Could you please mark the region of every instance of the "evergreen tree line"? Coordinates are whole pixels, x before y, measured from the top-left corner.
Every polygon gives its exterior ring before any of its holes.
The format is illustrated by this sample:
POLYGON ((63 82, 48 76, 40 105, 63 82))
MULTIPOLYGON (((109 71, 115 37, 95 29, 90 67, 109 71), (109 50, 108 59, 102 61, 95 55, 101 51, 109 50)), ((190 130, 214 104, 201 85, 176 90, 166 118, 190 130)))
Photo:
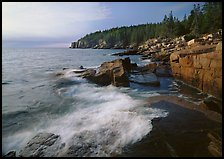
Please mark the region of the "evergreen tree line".
POLYGON ((188 17, 185 15, 181 22, 177 17, 173 16, 172 10, 169 15, 165 15, 163 21, 159 23, 150 23, 132 26, 126 27, 126 26, 114 28, 107 30, 102 31, 98 31, 94 33, 89 34, 78 40, 85 43, 87 47, 94 47, 95 45, 99 45, 99 41, 105 41, 108 48, 111 48, 117 45, 121 48, 125 48, 127 46, 134 44, 138 46, 140 44, 151 38, 159 38, 157 37, 166 38, 173 38, 178 37, 183 35, 187 35, 187 40, 198 36, 205 33, 212 33, 217 31, 222 28, 222 2, 207 2, 203 5, 194 5, 188 17))

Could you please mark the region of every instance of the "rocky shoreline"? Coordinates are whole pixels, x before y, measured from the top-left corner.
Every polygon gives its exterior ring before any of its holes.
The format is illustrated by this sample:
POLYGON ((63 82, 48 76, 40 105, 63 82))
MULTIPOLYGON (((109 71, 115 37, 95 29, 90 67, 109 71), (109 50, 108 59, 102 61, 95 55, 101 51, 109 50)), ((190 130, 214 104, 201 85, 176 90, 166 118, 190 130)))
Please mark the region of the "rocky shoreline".
MULTIPOLYGON (((197 38, 189 40, 187 40, 186 35, 174 39, 168 38, 156 38, 150 39, 134 49, 130 49, 126 51, 113 54, 111 55, 116 56, 122 56, 141 55, 141 60, 150 60, 151 62, 149 67, 153 67, 156 69, 150 72, 152 72, 159 76, 172 76, 183 81, 200 90, 206 93, 209 93, 217 98, 222 99, 222 28, 218 32, 210 34, 204 34, 197 38), (158 65, 155 67, 153 63, 154 62, 158 65)), ((126 84, 121 84, 121 86, 128 85, 126 81, 126 84)), ((127 80, 128 82, 127 77, 123 77, 127 80)), ((143 67, 147 69, 147 66, 143 67)), ((135 69, 139 71, 139 68, 135 69)), ((133 68, 129 68, 129 70, 133 68)))
POLYGON ((160 69, 162 66, 163 70, 172 70, 172 76, 183 81, 204 92, 212 95, 217 98, 222 99, 222 31, 211 34, 205 34, 198 38, 193 39, 189 41, 185 41, 185 36, 173 39, 166 38, 168 39, 150 39, 143 44, 139 46, 137 50, 129 50, 124 52, 113 54, 119 56, 138 55, 142 55, 141 60, 149 60, 160 64, 160 69))
MULTIPOLYGON (((129 57, 102 63, 97 69, 87 69, 82 67, 78 70, 74 71, 79 76, 102 86, 113 85, 117 87, 130 87, 130 82, 144 85, 148 85, 154 87, 160 87, 160 81, 158 77, 174 77, 192 85, 197 88, 218 98, 222 97, 222 42, 219 35, 207 35, 203 37, 186 42, 183 37, 172 40, 151 39, 141 46, 136 50, 131 50, 120 53, 112 54, 115 56, 138 55, 142 55, 142 59, 149 59, 153 62, 141 67, 136 64, 131 62, 129 57)), ((157 96, 149 98, 147 102, 150 107, 165 109, 170 113, 169 116, 163 119, 154 119, 153 124, 153 129, 147 138, 142 142, 134 144, 130 149, 138 149, 140 153, 134 154, 130 153, 124 150, 123 156, 159 156, 163 157, 192 156, 222 157, 221 133, 222 127, 222 106, 218 105, 218 111, 213 110, 215 103, 213 100, 203 102, 197 105, 180 98, 172 96, 157 96)), ((91 156, 91 151, 90 147, 95 145, 83 145, 81 137, 77 136, 80 142, 75 145, 66 145, 62 143, 59 135, 48 132, 43 132, 34 136, 20 152, 10 151, 2 157, 40 157, 63 156, 91 156)), ((59 77, 64 75, 66 68, 55 75, 59 77)))
MULTIPOLYGON (((138 142, 133 145, 129 145, 123 149, 123 153, 119 155, 114 153, 114 156, 119 157, 137 156, 140 157, 191 157, 222 157, 222 115, 211 110, 203 104, 197 105, 176 96, 164 96, 156 96, 147 98, 148 103, 148 107, 165 110, 169 112, 168 116, 164 118, 155 118, 152 120, 153 128, 151 132, 141 141, 138 142)), ((69 145, 62 143, 60 135, 47 132, 41 132, 32 138, 20 152, 12 150, 2 157, 58 157, 62 156, 73 157, 95 156, 91 150, 92 145, 88 145, 82 142, 82 136, 74 136, 79 142, 74 145, 73 144, 69 145)))
MULTIPOLYGON (((169 115, 165 118, 159 118, 153 119, 153 129, 144 141, 140 142, 128 147, 120 157, 138 157, 203 157, 222 157, 222 123, 221 114, 217 114, 209 117, 206 114, 208 113, 207 110, 200 109, 200 111, 194 109, 198 109, 198 106, 194 104, 177 97, 173 96, 156 96, 148 98, 149 106, 153 108, 164 109, 168 111, 169 115)), ((210 113, 216 113, 211 111, 210 113)))
MULTIPOLYGON (((137 50, 128 50, 124 52, 118 53, 113 54, 113 56, 122 56, 141 55, 143 60, 148 59, 152 62, 140 68, 135 64, 130 64, 130 59, 126 58, 122 60, 120 59, 113 61, 103 63, 100 67, 98 72, 96 74, 96 70, 87 70, 82 76, 94 82, 99 84, 106 85, 112 84, 115 86, 129 86, 129 81, 130 81, 142 84, 147 83, 147 79, 151 79, 148 77, 144 77, 140 75, 142 74, 147 75, 144 71, 149 71, 152 73, 150 77, 152 77, 155 73, 156 77, 171 76, 181 80, 206 93, 209 93, 217 98, 222 99, 222 42, 221 35, 217 33, 218 34, 211 34, 195 39, 186 42, 183 37, 172 40, 165 40, 152 39, 148 41, 144 45, 140 46, 137 50), (139 80, 128 79, 131 71, 131 73, 135 72, 138 73, 141 79, 139 80)), ((155 85, 159 86, 158 81, 155 85)))
MULTIPOLYGON (((106 86, 111 84, 118 87, 122 86, 124 87, 128 87, 130 86, 130 82, 137 83, 143 85, 147 85, 151 86, 156 87, 160 86, 160 82, 158 78, 159 77, 172 77, 172 74, 171 69, 168 65, 152 63, 143 66, 139 66, 135 63, 131 63, 130 59, 128 56, 127 58, 121 59, 120 58, 115 60, 102 63, 99 68, 93 69, 87 69, 83 68, 77 71, 72 71, 77 74, 78 74, 78 77, 86 78, 87 79, 91 82, 98 84, 102 86, 106 86)), ((59 72, 55 75, 59 76, 63 76, 66 70, 63 72, 59 72)))

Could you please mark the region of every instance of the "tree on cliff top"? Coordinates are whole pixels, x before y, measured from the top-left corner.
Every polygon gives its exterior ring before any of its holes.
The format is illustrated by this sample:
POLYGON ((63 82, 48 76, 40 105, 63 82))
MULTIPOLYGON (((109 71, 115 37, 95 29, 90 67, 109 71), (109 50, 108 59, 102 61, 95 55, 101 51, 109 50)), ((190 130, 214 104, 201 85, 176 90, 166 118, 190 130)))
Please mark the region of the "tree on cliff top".
POLYGON ((210 32, 216 32, 217 30, 222 28, 222 2, 207 2, 203 5, 202 10, 203 15, 202 26, 202 33, 210 32))
POLYGON ((187 17, 185 13, 184 20, 180 21, 175 17, 171 11, 168 16, 166 15, 161 23, 150 23, 132 26, 125 26, 118 28, 118 27, 101 31, 96 31, 98 32, 88 34, 84 37, 79 40, 86 44, 86 47, 94 47, 98 45, 100 41, 105 41, 107 45, 105 46, 108 48, 113 48, 117 46, 121 48, 126 48, 127 46, 135 44, 138 45, 147 40, 153 38, 162 37, 166 37, 173 38, 178 37, 182 35, 189 35, 190 39, 201 34, 206 33, 210 33, 215 32, 222 28, 222 2, 207 2, 201 6, 199 4, 194 6, 190 13, 191 14, 187 17))

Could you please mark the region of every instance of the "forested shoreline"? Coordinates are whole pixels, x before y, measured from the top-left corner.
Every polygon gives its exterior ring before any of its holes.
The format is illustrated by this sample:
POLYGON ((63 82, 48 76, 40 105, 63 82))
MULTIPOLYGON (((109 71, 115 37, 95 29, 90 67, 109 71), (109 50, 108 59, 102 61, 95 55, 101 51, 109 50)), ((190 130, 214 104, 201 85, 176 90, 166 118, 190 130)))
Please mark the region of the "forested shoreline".
POLYGON ((153 38, 172 38, 179 37, 186 34, 185 40, 188 41, 203 34, 216 32, 222 28, 222 2, 207 2, 203 5, 195 4, 188 17, 186 13, 182 21, 173 15, 172 11, 167 15, 165 15, 163 21, 159 23, 150 23, 137 25, 127 26, 118 27, 102 31, 97 31, 93 33, 88 34, 80 39, 76 42, 72 42, 71 48, 112 48, 116 49, 120 48, 124 49, 129 48, 133 48, 137 47, 143 43, 147 40, 153 38))

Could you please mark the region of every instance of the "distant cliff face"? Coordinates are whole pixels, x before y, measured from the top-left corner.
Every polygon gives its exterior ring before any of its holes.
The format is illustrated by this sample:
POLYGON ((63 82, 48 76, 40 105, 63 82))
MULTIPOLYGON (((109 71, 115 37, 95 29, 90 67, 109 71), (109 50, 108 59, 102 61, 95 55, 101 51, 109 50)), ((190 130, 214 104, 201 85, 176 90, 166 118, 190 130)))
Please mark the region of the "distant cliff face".
POLYGON ((185 82, 194 86, 198 88, 204 92, 211 94, 219 98, 222 98, 222 42, 219 42, 217 46, 202 46, 200 47, 196 46, 194 50, 193 48, 186 50, 182 51, 173 53, 170 57, 170 62, 173 74, 173 76, 184 81, 185 82))
POLYGON ((71 48, 89 48, 86 42, 84 41, 77 40, 79 41, 75 42, 72 42, 71 44, 71 48))

